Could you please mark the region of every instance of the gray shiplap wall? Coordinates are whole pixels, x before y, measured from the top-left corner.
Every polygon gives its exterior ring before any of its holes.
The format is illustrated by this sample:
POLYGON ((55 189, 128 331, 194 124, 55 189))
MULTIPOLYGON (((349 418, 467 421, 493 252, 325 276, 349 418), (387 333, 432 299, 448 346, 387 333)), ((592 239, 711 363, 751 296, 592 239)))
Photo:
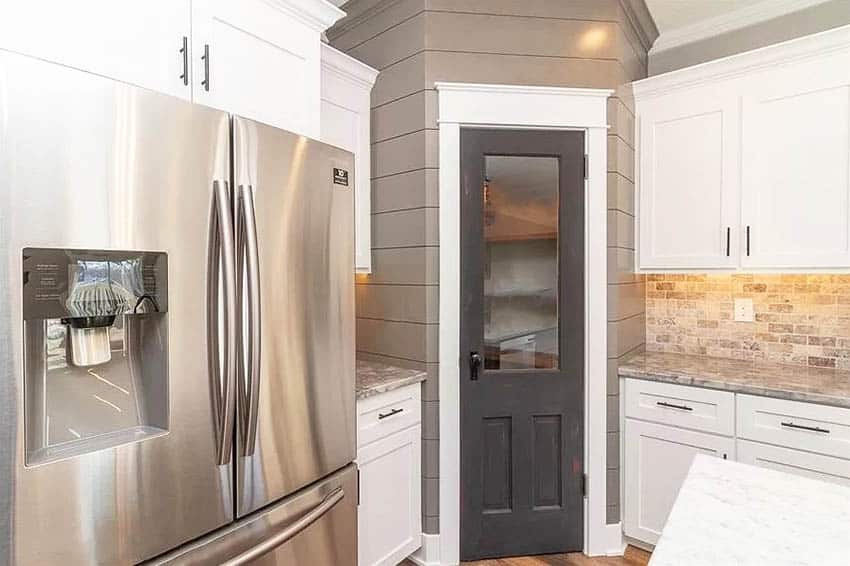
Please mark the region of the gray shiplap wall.
POLYGON ((617 95, 609 101, 609 273, 609 376, 588 376, 608 380, 609 406, 609 522, 619 521, 619 462, 616 360, 644 343, 644 282, 634 275, 634 129, 633 106, 623 85, 647 75, 647 49, 657 34, 642 0, 360 0, 352 0, 343 7, 349 15, 327 33, 331 44, 381 71, 372 94, 372 138, 373 274, 357 278, 357 344, 359 356, 429 371, 423 392, 423 526, 426 533, 439 533, 438 326, 438 146, 436 81, 447 81, 579 87, 618 88, 617 95))

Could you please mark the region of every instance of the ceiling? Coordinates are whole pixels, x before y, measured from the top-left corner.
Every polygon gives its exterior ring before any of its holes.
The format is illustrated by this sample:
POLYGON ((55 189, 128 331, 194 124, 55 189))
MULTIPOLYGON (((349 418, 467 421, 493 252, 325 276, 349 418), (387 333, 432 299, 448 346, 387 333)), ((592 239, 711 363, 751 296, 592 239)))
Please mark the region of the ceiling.
POLYGON ((646 0, 646 3, 660 33, 663 34, 675 29, 729 13, 737 9, 751 6, 763 2, 763 0, 646 0))

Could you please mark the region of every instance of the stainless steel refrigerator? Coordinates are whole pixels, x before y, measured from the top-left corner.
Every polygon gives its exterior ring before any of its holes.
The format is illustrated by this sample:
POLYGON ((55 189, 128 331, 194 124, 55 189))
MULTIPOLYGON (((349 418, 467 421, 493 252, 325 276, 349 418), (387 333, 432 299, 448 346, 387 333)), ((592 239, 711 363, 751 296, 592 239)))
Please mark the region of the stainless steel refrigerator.
POLYGON ((357 561, 354 378, 353 155, 342 150, 242 118, 68 68, 0 51, 0 565, 206 564, 353 565, 357 561))

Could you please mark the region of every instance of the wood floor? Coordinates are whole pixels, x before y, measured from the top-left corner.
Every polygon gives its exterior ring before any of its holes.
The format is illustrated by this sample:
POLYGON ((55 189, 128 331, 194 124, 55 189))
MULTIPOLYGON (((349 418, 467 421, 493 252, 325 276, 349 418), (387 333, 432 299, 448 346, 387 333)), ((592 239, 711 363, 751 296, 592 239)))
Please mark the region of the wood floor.
MULTIPOLYGON (((587 557, 580 553, 545 555, 541 556, 493 559, 471 562, 462 562, 463 566, 647 566, 651 553, 629 546, 623 557, 587 557)), ((406 561, 400 566, 414 566, 412 562, 406 561)))

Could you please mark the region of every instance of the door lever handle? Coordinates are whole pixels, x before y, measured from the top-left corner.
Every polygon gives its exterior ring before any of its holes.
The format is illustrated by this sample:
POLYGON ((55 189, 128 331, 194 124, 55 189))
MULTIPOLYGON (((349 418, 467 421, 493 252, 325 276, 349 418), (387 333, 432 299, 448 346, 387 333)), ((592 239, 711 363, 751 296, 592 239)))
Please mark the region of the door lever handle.
POLYGON ((471 352, 469 360, 470 374, 470 379, 474 381, 478 379, 479 375, 479 371, 483 364, 483 359, 481 355, 477 352, 471 352))

